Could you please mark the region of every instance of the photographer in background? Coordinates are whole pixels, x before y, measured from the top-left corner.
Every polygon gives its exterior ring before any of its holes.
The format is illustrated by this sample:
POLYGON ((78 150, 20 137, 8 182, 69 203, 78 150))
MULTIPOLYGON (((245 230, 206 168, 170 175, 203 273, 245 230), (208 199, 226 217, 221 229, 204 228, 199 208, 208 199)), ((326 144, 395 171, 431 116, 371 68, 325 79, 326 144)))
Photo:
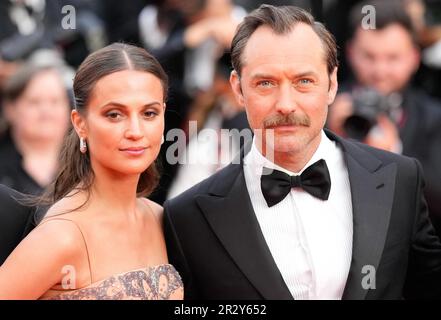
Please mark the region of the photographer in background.
POLYGON ((400 1, 372 1, 363 3, 352 10, 350 18, 354 33, 347 47, 347 56, 355 77, 354 81, 345 85, 329 110, 327 126, 337 134, 359 140, 372 146, 417 158, 423 166, 426 184, 425 193, 432 219, 439 235, 441 232, 441 104, 423 92, 414 88, 411 84, 412 77, 418 69, 420 62, 420 52, 416 42, 415 35, 410 18, 400 6, 400 1), (362 24, 363 15, 361 7, 368 4, 374 5, 376 10, 376 29, 363 29, 362 24))
POLYGON ((167 199, 173 198, 198 183, 214 174, 233 160, 242 148, 252 137, 251 131, 241 131, 250 130, 245 110, 236 101, 229 82, 230 70, 230 57, 227 53, 217 64, 212 88, 202 93, 199 97, 190 107, 184 128, 189 139, 185 151, 180 155, 183 160, 188 159, 192 160, 181 162, 167 195, 167 199), (222 139, 222 132, 232 136, 227 144, 222 139), (243 139, 234 139, 234 129, 239 133, 243 133, 243 139), (190 129, 190 123, 196 124, 196 130, 190 129), (217 138, 213 138, 210 133, 217 132, 217 138))
MULTIPOLYGON (((139 17, 139 24, 141 41, 146 49, 153 54, 164 67, 169 77, 170 85, 165 116, 166 133, 175 128, 186 128, 188 119, 195 106, 205 105, 205 100, 211 93, 215 85, 216 69, 218 62, 228 50, 237 25, 246 14, 244 9, 234 4, 233 0, 190 0, 186 1, 174 0, 155 0, 143 9, 139 17)), ((166 140, 162 147, 160 155, 162 170, 160 185, 150 198, 160 204, 164 203, 168 191, 175 178, 178 166, 166 161, 166 150, 175 142, 166 140)))
POLYGON ((106 43, 106 38, 104 22, 98 15, 100 2, 96 0, 5 0, 0 2, 0 60, 8 62, 18 62, 26 59, 34 52, 40 49, 50 49, 59 51, 63 54, 63 58, 72 66, 78 66, 88 53, 103 47, 106 43), (76 22, 68 27, 63 26, 63 19, 73 12, 75 19, 66 19, 71 23, 76 22), (74 8, 74 12, 69 11, 74 8), (65 11, 62 9, 70 9, 65 11))

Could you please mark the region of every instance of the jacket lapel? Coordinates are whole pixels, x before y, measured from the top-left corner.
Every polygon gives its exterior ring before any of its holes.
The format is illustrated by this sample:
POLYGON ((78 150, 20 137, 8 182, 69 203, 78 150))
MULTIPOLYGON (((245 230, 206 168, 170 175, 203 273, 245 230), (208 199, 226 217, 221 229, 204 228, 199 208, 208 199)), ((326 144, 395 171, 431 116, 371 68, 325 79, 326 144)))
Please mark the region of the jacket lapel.
POLYGON ((396 167, 394 163, 384 166, 382 162, 353 143, 341 139, 327 131, 328 136, 339 143, 342 147, 347 166, 350 182, 353 211, 353 240, 352 259, 348 278, 342 299, 365 299, 368 289, 363 288, 363 279, 368 275, 372 276, 371 270, 377 270, 385 243, 394 198, 396 167))
POLYGON ((216 185, 209 191, 209 195, 200 195, 195 199, 212 229, 236 264, 247 278, 265 299, 280 300, 293 299, 275 263, 261 231, 259 224, 255 215, 247 189, 242 164, 231 164, 225 170, 225 175, 221 180, 221 184, 216 185))

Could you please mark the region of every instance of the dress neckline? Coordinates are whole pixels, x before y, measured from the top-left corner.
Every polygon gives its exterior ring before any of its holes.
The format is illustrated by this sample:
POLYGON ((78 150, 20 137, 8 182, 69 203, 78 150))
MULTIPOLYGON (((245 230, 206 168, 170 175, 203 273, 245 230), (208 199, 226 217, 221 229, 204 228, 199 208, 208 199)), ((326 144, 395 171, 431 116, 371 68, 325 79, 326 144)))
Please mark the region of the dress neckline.
POLYGON ((181 300, 183 297, 183 282, 178 272, 173 265, 168 263, 138 268, 115 274, 81 288, 68 290, 61 290, 51 289, 40 299, 45 300, 171 300, 181 300), (47 295, 51 290, 53 294, 47 295))
POLYGON ((164 264, 160 264, 151 266, 142 267, 121 272, 110 275, 100 280, 98 280, 94 282, 80 288, 63 290, 61 289, 50 289, 47 291, 55 291, 61 293, 59 294, 69 293, 95 286, 111 278, 121 276, 127 274, 136 272, 141 271, 156 269, 162 267, 168 267, 174 270, 176 270, 172 264, 168 263, 162 263, 164 264))

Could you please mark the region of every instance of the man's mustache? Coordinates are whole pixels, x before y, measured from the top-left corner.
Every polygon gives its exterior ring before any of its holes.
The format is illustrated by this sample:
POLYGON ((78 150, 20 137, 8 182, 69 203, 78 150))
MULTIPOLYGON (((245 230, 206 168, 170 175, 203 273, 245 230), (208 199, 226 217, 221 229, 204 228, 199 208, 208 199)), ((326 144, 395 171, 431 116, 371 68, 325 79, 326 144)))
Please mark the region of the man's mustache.
POLYGON ((263 124, 264 128, 269 128, 286 125, 300 126, 304 126, 309 127, 311 122, 310 123, 310 119, 307 115, 303 115, 295 113, 291 113, 287 115, 282 115, 278 114, 270 116, 265 119, 264 118, 263 124))

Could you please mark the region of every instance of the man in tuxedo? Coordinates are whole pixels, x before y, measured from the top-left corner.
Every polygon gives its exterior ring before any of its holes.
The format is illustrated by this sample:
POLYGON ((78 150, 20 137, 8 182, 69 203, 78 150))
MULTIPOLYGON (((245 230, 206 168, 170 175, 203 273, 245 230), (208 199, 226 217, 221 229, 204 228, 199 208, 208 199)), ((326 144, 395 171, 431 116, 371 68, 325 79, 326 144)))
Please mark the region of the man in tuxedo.
POLYGON ((19 243, 27 234, 32 228, 33 217, 34 209, 30 207, 25 206, 18 201, 23 198, 23 195, 3 185, 0 185, 0 266, 4 262, 9 255, 19 243))
POLYGON ((264 5, 248 15, 238 28, 231 47, 233 69, 230 81, 238 102, 245 107, 249 123, 255 134, 253 142, 242 150, 239 159, 189 190, 164 204, 164 227, 170 263, 176 267, 183 277, 186 299, 368 299, 441 298, 441 245, 428 218, 427 207, 422 193, 423 183, 421 168, 416 160, 345 140, 324 129, 329 104, 333 102, 337 89, 337 49, 332 35, 307 12, 296 7, 276 7, 264 5))

